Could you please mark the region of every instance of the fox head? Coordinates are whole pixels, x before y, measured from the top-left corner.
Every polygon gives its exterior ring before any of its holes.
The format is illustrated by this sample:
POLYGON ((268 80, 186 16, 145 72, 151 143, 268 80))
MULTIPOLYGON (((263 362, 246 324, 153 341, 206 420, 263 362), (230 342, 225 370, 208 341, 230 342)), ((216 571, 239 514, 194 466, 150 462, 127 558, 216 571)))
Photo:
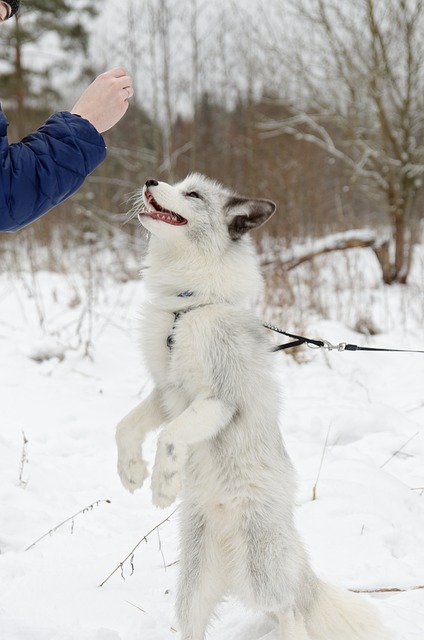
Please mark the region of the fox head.
POLYGON ((195 173, 189 175, 182 181, 174 185, 152 179, 147 180, 138 197, 135 208, 141 223, 153 236, 173 242, 180 238, 185 238, 199 245, 207 245, 213 243, 223 244, 237 242, 249 231, 262 225, 272 216, 277 206, 269 200, 240 197, 230 190, 216 182, 200 174, 195 173))
POLYGON ((150 234, 149 249, 143 260, 143 277, 150 294, 160 298, 163 305, 169 303, 175 312, 177 299, 181 308, 192 304, 195 296, 197 304, 231 300, 250 307, 259 298, 263 282, 254 246, 247 232, 264 224, 275 213, 276 205, 269 200, 244 198, 209 178, 195 173, 174 185, 149 179, 136 196, 133 211, 150 234), (180 291, 189 291, 195 293, 189 298, 176 297, 180 291))

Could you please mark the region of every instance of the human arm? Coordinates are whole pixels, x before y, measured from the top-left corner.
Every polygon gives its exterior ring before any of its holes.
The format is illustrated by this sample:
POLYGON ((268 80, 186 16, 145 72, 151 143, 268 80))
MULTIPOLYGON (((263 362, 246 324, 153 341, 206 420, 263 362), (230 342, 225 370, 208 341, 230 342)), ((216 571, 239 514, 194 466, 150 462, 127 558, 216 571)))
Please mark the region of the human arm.
POLYGON ((127 99, 133 95, 132 82, 123 69, 119 68, 101 74, 84 92, 70 112, 59 112, 50 117, 42 127, 18 143, 9 145, 7 137, 7 120, 0 109, 0 231, 15 231, 32 222, 74 193, 83 183, 85 179, 105 158, 106 147, 101 133, 115 125, 125 113, 128 107, 127 99))
POLYGON ((74 193, 83 183, 88 174, 92 172, 105 157, 106 151, 104 140, 97 130, 86 120, 66 112, 59 112, 50 117, 42 127, 18 143, 9 145, 7 138, 7 120, 0 111, 0 231, 15 231, 29 224, 74 193))

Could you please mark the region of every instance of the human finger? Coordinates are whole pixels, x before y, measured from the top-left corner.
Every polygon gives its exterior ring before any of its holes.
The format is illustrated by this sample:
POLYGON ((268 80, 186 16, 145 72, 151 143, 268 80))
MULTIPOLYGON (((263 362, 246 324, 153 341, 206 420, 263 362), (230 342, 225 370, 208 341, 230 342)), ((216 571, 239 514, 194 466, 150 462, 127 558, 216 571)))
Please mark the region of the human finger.
POLYGON ((134 93, 133 87, 131 86, 126 86, 128 87, 123 87, 123 91, 126 93, 125 98, 126 100, 132 97, 133 97, 134 93))
POLYGON ((122 67, 117 67, 108 70, 103 73, 102 75, 106 76, 110 76, 116 78, 121 78, 125 76, 128 76, 127 71, 122 67))

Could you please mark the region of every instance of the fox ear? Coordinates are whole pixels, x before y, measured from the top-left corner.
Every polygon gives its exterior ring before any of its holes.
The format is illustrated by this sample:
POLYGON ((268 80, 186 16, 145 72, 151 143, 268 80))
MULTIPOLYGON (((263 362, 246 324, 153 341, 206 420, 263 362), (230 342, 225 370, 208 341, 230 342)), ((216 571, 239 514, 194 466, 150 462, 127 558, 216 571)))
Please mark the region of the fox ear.
POLYGON ((245 233, 266 223, 276 210, 276 205, 272 201, 261 199, 252 199, 236 197, 231 197, 227 203, 227 208, 231 217, 229 225, 229 235, 233 241, 240 239, 245 233))

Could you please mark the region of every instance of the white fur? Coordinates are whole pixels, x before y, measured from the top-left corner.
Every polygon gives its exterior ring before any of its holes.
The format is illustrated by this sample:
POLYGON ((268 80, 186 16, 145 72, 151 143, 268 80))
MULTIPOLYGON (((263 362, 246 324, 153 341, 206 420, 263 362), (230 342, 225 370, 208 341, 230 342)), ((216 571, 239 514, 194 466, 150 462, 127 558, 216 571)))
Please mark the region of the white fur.
POLYGON ((117 429, 118 469, 123 485, 131 491, 141 486, 148 472, 140 451, 146 432, 162 425, 152 477, 153 503, 164 508, 181 495, 180 519, 181 563, 176 607, 183 640, 203 640, 213 609, 226 593, 236 595, 248 607, 270 613, 279 620, 280 640, 387 640, 390 636, 381 626, 374 611, 362 598, 323 584, 312 571, 293 519, 295 483, 292 465, 282 441, 279 425, 280 406, 279 391, 273 371, 276 358, 253 309, 263 284, 252 243, 246 231, 265 222, 276 207, 267 200, 240 199, 230 191, 203 176, 194 173, 178 184, 151 183, 137 200, 141 221, 151 234, 143 277, 150 297, 143 310, 141 339, 145 362, 155 383, 154 392, 120 422, 117 429), (153 210, 151 194, 158 205, 182 216, 188 223, 173 225, 142 213, 153 210), (172 349, 166 342, 172 333, 172 349), (173 313, 183 311, 176 321, 173 313))

